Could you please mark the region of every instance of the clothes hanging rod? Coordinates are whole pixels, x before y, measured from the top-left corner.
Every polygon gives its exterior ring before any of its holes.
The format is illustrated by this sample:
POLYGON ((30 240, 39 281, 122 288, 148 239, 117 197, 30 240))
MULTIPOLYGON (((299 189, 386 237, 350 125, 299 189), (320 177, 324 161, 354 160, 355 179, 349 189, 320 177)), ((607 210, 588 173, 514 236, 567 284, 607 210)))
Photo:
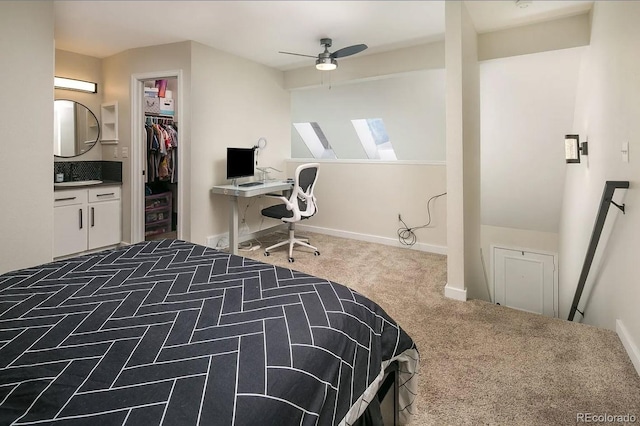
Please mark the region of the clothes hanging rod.
POLYGON ((174 116, 166 115, 161 115, 145 113, 145 117, 157 118, 168 119, 174 120, 174 116))

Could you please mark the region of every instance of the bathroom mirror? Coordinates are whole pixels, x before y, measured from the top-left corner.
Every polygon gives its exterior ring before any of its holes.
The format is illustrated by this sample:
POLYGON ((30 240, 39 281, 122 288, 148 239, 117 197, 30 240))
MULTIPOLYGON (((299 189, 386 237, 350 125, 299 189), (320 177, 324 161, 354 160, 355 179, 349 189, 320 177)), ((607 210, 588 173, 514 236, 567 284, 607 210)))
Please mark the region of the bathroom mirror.
POLYGON ((94 113, 87 107, 75 101, 61 100, 54 100, 54 155, 58 157, 64 157, 66 158, 78 156, 90 150, 96 143, 99 137, 100 130, 98 120, 94 113))

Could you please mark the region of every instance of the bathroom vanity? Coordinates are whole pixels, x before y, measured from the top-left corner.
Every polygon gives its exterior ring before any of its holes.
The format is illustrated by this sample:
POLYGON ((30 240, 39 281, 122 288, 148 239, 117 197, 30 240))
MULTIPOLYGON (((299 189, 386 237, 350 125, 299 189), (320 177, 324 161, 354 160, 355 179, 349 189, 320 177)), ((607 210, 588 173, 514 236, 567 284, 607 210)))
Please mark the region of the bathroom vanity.
POLYGON ((54 192, 54 258, 61 257, 88 251, 116 246, 121 242, 121 188, 119 184, 102 183, 85 186, 79 185, 62 188, 57 187, 54 192))
MULTIPOLYGON (((121 243, 122 225, 121 191, 122 179, 122 163, 111 161, 78 161, 80 156, 85 154, 95 146, 100 136, 99 121, 93 112, 78 102, 67 100, 55 100, 54 105, 55 120, 54 129, 54 235, 53 258, 59 258, 114 247, 121 243)), ((117 116, 112 115, 107 123, 117 122, 117 116)))

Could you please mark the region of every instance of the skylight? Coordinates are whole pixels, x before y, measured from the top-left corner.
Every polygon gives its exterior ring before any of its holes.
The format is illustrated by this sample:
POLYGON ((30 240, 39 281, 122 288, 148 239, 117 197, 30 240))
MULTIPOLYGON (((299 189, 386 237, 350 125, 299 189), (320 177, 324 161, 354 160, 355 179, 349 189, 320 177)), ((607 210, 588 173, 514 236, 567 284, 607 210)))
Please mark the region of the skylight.
POLYGON ((314 158, 319 159, 335 159, 337 158, 322 130, 317 122, 306 122, 304 123, 293 123, 295 128, 314 158))
POLYGON ((398 160, 386 130, 383 120, 380 118, 372 118, 370 119, 357 119, 351 121, 362 145, 369 159, 394 160, 398 160))

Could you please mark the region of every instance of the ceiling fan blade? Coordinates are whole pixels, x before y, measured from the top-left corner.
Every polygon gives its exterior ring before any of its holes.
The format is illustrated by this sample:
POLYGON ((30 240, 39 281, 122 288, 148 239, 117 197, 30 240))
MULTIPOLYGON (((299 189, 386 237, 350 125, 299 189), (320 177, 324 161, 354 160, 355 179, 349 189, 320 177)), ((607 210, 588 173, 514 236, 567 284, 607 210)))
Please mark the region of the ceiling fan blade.
POLYGON ((359 45, 354 45, 343 48, 336 51, 331 54, 331 58, 339 58, 348 56, 356 54, 368 48, 369 47, 365 44, 357 44, 359 45))
POLYGON ((317 58, 317 56, 315 56, 303 54, 289 52, 279 51, 278 53, 293 55, 300 56, 315 58, 317 58))

